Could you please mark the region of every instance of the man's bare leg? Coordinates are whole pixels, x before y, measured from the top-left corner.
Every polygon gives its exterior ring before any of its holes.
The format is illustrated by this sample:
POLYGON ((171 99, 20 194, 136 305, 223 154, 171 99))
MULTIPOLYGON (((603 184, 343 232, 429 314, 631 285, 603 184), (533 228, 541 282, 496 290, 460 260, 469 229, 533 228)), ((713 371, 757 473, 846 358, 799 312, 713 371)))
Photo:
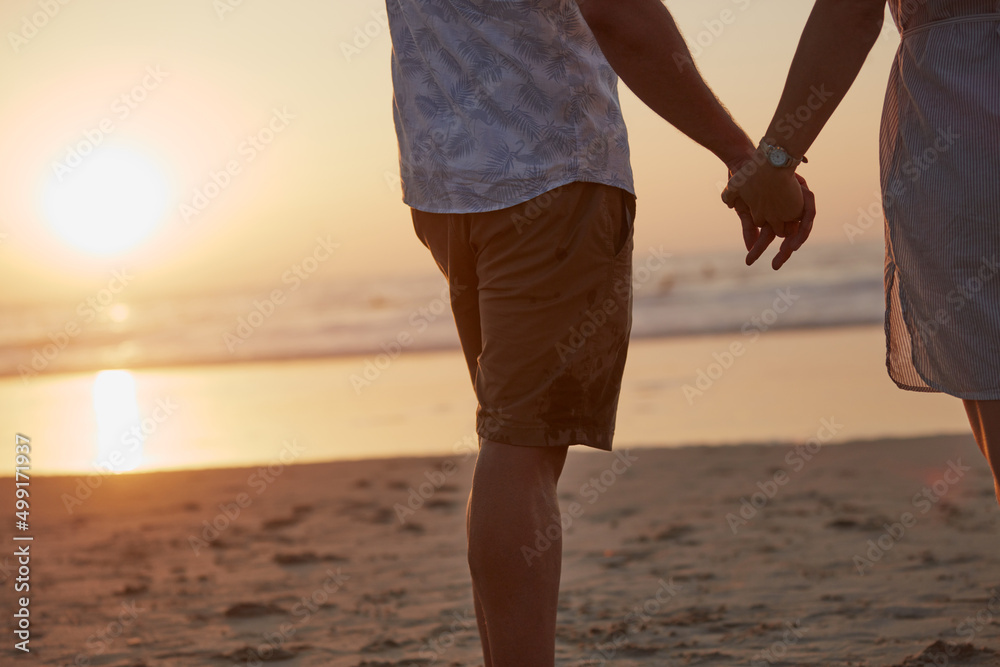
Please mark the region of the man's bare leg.
MULTIPOLYGON (((479 595, 473 581, 473 589, 474 609, 484 657, 484 667, 492 667, 489 642, 485 617, 479 595)), ((470 492, 469 502, 467 506, 467 538, 470 536, 472 496, 470 492)))
POLYGON ((485 656, 485 667, 554 667, 555 632, 562 553, 561 529, 556 488, 569 447, 521 447, 487 442, 480 447, 468 509, 469 562, 477 605, 476 610, 485 656), (536 530, 546 534, 548 528, 549 536, 556 535, 548 548, 526 557, 521 547, 536 548, 536 530))
POLYGON ((963 400, 965 407, 977 444, 986 458, 994 476, 995 490, 999 504, 1000 502, 1000 400, 986 401, 963 400))

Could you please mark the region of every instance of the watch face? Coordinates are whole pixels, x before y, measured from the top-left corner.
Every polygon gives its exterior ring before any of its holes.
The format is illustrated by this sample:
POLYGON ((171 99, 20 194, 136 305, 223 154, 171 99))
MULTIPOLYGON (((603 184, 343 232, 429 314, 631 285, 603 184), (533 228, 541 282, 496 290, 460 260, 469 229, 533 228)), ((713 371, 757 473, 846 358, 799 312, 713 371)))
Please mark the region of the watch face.
POLYGON ((782 148, 776 148, 771 151, 768 156, 768 159, 772 166, 777 167, 782 167, 788 162, 789 158, 788 154, 782 148))

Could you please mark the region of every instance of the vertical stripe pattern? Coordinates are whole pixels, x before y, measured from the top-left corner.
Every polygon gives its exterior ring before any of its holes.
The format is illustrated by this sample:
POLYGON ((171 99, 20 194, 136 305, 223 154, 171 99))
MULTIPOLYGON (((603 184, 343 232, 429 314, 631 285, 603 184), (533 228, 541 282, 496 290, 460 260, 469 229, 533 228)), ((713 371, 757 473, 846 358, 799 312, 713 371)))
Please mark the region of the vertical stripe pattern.
POLYGON ((890 0, 891 11, 903 37, 889 79, 881 126, 881 182, 886 225, 886 257, 885 266, 887 365, 890 376, 902 389, 943 392, 965 399, 1000 400, 1000 0, 890 0))

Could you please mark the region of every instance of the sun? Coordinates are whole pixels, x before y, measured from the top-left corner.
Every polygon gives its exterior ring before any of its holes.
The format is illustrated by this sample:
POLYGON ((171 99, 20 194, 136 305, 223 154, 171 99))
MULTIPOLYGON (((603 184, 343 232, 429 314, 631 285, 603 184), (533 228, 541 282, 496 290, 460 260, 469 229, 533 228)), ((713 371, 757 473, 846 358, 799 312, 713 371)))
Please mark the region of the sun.
POLYGON ((105 145, 78 159, 76 165, 60 165, 60 169, 54 171, 45 187, 42 205, 47 222, 62 240, 76 248, 95 255, 107 256, 119 254, 134 248, 147 239, 166 218, 170 197, 169 181, 154 159, 130 147, 105 145))

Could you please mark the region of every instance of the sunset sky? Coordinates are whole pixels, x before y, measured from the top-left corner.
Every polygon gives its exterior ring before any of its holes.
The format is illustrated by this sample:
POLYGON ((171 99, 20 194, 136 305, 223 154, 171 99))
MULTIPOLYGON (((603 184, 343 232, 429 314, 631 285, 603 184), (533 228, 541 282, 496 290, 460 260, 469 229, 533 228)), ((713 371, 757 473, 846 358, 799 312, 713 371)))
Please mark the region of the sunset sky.
MULTIPOLYGON (((408 212, 400 200, 389 74, 390 45, 382 0, 174 0, 170 2, 6 0, 0 6, 0 157, 0 305, 66 301, 108 283, 116 270, 126 269, 136 276, 130 292, 135 298, 266 286, 315 248, 317 236, 340 244, 336 258, 322 267, 324 279, 343 281, 367 275, 433 271, 433 265, 413 235, 408 212), (92 231, 86 207, 96 207, 102 225, 121 217, 126 226, 104 233, 92 231), (97 142, 94 153, 77 158, 72 149, 97 142)), ((755 141, 769 121, 811 3, 798 0, 680 0, 667 3, 691 43, 704 76, 755 141)), ((646 109, 623 86, 622 97, 631 138, 639 201, 636 252, 661 245, 673 253, 740 247, 737 219, 717 200, 722 164, 646 109)), ((846 242, 843 226, 878 199, 877 131, 885 80, 898 39, 889 21, 857 84, 811 152, 802 172, 816 190, 820 211, 813 242, 846 242)), ((876 242, 882 235, 876 228, 865 237, 876 242)))

